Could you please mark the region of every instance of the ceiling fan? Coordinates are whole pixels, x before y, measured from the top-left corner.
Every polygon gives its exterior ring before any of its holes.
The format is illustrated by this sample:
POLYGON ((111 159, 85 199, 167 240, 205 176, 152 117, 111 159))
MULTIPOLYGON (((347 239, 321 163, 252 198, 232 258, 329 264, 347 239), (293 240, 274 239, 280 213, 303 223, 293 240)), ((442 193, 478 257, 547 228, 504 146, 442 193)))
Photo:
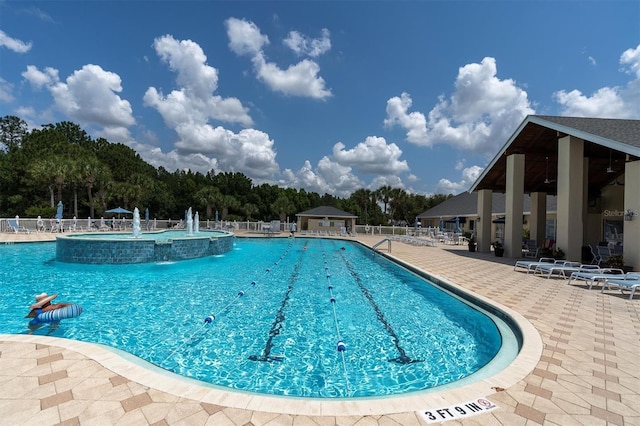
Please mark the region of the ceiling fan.
POLYGON ((549 177, 549 157, 546 157, 546 175, 545 179, 543 183, 546 184, 550 184, 556 181, 555 180, 550 180, 549 177))
POLYGON ((608 184, 611 186, 624 186, 624 183, 619 182, 617 178, 612 182, 608 184))

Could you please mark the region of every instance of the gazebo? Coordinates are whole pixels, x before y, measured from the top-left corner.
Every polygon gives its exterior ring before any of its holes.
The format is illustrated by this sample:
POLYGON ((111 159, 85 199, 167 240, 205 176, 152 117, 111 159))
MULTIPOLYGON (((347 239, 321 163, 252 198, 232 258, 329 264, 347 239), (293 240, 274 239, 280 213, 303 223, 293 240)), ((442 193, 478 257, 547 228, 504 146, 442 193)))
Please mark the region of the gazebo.
POLYGON ((298 230, 305 231, 335 231, 339 232, 344 231, 349 232, 354 229, 357 216, 331 206, 321 206, 296 214, 298 230))

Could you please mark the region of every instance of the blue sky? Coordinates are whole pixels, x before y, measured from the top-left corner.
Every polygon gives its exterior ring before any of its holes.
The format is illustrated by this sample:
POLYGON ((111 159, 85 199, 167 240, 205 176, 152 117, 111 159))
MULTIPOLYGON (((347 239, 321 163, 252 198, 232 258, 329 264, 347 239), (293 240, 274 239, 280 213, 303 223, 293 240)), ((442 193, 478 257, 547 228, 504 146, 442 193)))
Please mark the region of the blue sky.
POLYGON ((153 166, 174 170, 241 172, 258 184, 266 183, 347 197, 357 188, 401 187, 416 194, 458 193, 467 189, 528 113, 536 114, 640 119, 640 2, 607 0, 573 1, 175 1, 0 1, 0 116, 18 115, 32 127, 69 120, 78 124, 92 136, 129 145, 153 166))

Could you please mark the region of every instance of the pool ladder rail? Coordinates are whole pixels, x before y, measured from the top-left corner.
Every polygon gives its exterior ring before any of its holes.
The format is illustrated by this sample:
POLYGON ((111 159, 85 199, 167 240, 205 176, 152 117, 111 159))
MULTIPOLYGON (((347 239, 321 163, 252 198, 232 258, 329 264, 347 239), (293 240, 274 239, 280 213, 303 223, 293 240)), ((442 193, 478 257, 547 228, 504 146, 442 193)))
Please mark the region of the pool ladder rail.
MULTIPOLYGON (((385 238, 372 246, 372 248, 374 251, 381 245, 385 242, 387 242, 387 250, 390 254, 391 252, 391 241, 393 241, 389 238, 385 238)), ((380 250, 382 249, 378 249, 378 251, 380 250)))

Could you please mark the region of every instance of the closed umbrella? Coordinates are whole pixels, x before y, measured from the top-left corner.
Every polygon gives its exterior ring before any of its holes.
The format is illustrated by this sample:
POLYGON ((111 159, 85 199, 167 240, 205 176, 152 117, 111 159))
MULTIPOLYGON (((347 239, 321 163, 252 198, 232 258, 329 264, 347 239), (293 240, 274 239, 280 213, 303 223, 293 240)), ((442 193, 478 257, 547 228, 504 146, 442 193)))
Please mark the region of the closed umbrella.
POLYGON ((63 213, 63 205, 62 201, 59 201, 57 205, 57 210, 55 218, 59 220, 62 219, 63 213))

